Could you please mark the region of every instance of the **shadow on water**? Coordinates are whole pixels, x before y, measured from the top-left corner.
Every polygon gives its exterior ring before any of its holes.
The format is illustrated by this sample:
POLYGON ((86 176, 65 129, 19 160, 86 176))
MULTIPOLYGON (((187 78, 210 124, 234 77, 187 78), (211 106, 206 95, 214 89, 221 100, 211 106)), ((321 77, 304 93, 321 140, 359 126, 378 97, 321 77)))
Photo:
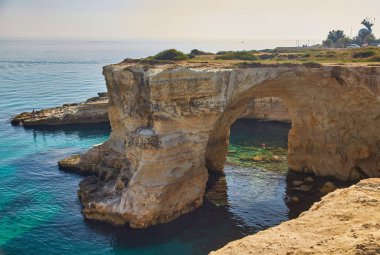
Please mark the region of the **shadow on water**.
POLYGON ((73 125, 55 126, 37 126, 31 127, 27 126, 23 127, 14 127, 17 128, 23 128, 26 132, 31 133, 35 136, 35 135, 56 134, 70 135, 74 134, 78 136, 78 138, 85 138, 89 136, 94 136, 108 134, 111 132, 111 127, 109 123, 105 121, 105 123, 73 125))
MULTIPOLYGON (((30 193, 20 196, 14 192, 8 195, 14 197, 3 208, 2 214, 12 216, 16 209, 29 213, 19 217, 21 223, 27 222, 31 226, 26 228, 15 237, 8 240, 4 249, 12 254, 22 253, 28 251, 32 254, 39 254, 60 251, 64 254, 183 254, 205 254, 222 247, 229 242, 277 225, 286 220, 294 218, 320 199, 321 195, 318 191, 324 180, 315 177, 310 192, 299 191, 293 184, 293 180, 302 180, 310 176, 284 171, 270 171, 252 166, 226 164, 224 175, 210 175, 202 207, 171 222, 144 229, 133 229, 127 226, 114 226, 107 223, 84 219, 80 212, 81 205, 75 193, 81 177, 59 171, 56 162, 61 158, 77 150, 86 149, 99 139, 103 140, 111 132, 108 124, 97 125, 33 128, 26 128, 27 136, 33 135, 40 143, 40 136, 49 138, 54 145, 47 150, 38 152, 12 162, 13 166, 18 170, 11 181, 13 186, 21 186, 30 193), (299 203, 290 203, 288 197, 299 197, 299 203), (72 148, 71 142, 77 143, 76 148, 72 148), (30 211, 26 211, 31 205, 34 206, 30 211), (57 147, 56 143, 61 143, 62 147, 57 147), (67 144, 68 136, 72 140, 67 144), (40 244, 41 239, 46 243, 40 244), (32 225, 30 219, 35 220, 32 225)), ((231 128, 230 144, 236 148, 244 147, 248 150, 264 142, 271 146, 286 148, 287 142, 287 134, 290 128, 290 124, 261 122, 253 120, 239 120, 231 128)), ((338 187, 339 183, 334 182, 338 187)))
MULTIPOLYGON (((191 254, 204 254, 222 247, 229 242, 270 227, 280 224, 282 221, 297 217, 301 212, 308 209, 316 201, 320 200, 320 194, 315 192, 314 196, 300 194, 292 189, 291 184, 292 180, 307 177, 297 175, 291 172, 272 172, 261 169, 235 166, 226 166, 225 174, 210 175, 207 183, 205 200, 202 207, 171 222, 146 229, 133 229, 129 227, 116 227, 109 224, 90 220, 84 220, 87 226, 101 235, 110 236, 114 243, 116 250, 120 252, 133 249, 140 251, 146 247, 158 247, 157 254, 162 254, 165 244, 176 242, 181 245, 174 254, 184 250, 184 244, 191 244, 191 254), (287 202, 287 197, 296 195, 300 196, 302 200, 298 205, 287 202)), ((255 120, 239 120, 231 128, 231 145, 236 147, 243 146, 258 146, 264 142, 276 147, 287 148, 287 135, 291 124, 276 122, 262 122, 255 120)))
MULTIPOLYGON (((191 244, 192 254, 206 254, 210 251, 217 249, 229 242, 243 237, 252 232, 252 229, 244 225, 244 223, 230 212, 227 207, 218 207, 206 200, 202 207, 171 222, 154 226, 146 229, 133 229, 129 227, 116 227, 109 224, 89 220, 85 220, 86 225, 95 231, 102 235, 110 235, 114 241, 115 247, 119 250, 140 249, 144 248, 164 245, 168 243, 191 244)), ((177 247, 179 248, 171 254, 177 254, 181 253, 181 247, 177 247)), ((163 254, 158 248, 157 254, 163 254)))
POLYGON ((291 171, 289 171, 286 176, 286 192, 285 194, 286 198, 298 197, 300 201, 296 203, 291 202, 286 200, 286 204, 289 209, 288 215, 289 219, 293 219, 298 217, 302 212, 309 210, 312 205, 316 202, 320 201, 324 194, 319 191, 327 181, 331 182, 338 188, 346 188, 358 182, 356 181, 340 181, 331 177, 320 177, 310 174, 298 173, 291 171), (307 190, 299 190, 299 187, 294 185, 293 182, 308 179, 306 178, 311 177, 315 180, 313 182, 309 183, 305 181, 303 182, 311 189, 307 190))
POLYGON ((255 146, 259 146, 263 143, 265 143, 269 146, 276 147, 287 148, 288 136, 289 131, 291 127, 291 123, 280 122, 276 121, 262 121, 255 119, 238 119, 231 127, 231 132, 230 143, 234 145, 244 146, 246 145, 255 146))

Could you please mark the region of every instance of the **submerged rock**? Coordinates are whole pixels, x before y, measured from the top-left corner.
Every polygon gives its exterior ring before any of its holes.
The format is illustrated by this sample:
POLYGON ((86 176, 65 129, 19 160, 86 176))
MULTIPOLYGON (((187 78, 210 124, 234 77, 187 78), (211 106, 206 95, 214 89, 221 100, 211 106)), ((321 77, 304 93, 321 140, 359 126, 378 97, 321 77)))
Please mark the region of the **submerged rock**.
POLYGON ((380 178, 363 180, 359 183, 348 188, 337 190, 322 198, 320 202, 314 204, 311 209, 303 213, 299 218, 282 223, 279 225, 230 243, 216 252, 211 252, 210 255, 261 254, 295 254, 299 255, 314 254, 345 254, 349 255, 366 254, 380 254, 380 178))
POLYGON ((327 194, 337 189, 337 187, 331 182, 328 181, 321 187, 320 192, 323 194, 327 194))
POLYGON ((294 196, 292 197, 288 197, 288 202, 295 203, 301 202, 300 201, 299 197, 294 196))
POLYGON ((304 184, 302 185, 297 188, 294 188, 301 191, 309 191, 313 188, 312 187, 304 184))
POLYGON ((299 180, 296 180, 292 181, 292 184, 295 186, 300 186, 304 184, 304 182, 299 180))

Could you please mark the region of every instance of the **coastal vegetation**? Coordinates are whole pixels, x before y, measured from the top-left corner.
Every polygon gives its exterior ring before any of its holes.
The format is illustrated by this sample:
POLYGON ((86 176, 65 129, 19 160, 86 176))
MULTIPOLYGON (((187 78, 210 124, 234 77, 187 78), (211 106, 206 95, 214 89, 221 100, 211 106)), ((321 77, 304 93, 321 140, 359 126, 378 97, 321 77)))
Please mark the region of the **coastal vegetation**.
POLYGON ((175 49, 167 49, 169 50, 165 50, 153 56, 148 57, 147 59, 150 60, 171 60, 176 61, 181 60, 185 60, 189 59, 188 55, 187 55, 182 52, 175 49))
POLYGON ((361 23, 365 27, 358 31, 358 34, 353 38, 346 36, 343 30, 333 30, 329 32, 326 39, 322 43, 323 47, 332 48, 345 48, 350 46, 376 46, 380 44, 380 39, 376 39, 376 37, 373 33, 372 28, 374 25, 374 20, 369 18, 365 18, 361 23))
POLYGON ((347 64, 364 65, 368 65, 373 66, 380 65, 380 47, 344 48, 337 49, 333 48, 311 47, 281 47, 273 49, 245 51, 220 51, 215 54, 198 50, 192 50, 188 55, 182 52, 174 49, 167 50, 150 57, 140 60, 140 61, 153 64, 158 63, 164 63, 167 61, 185 61, 195 63, 199 62, 204 63, 224 63, 240 65, 269 65, 278 64, 285 65, 302 64, 309 67, 316 67, 322 64, 332 64, 343 65, 347 64))
POLYGON ((227 52, 219 52, 215 58, 215 59, 230 60, 258 60, 258 56, 254 55, 252 51, 229 51, 227 52))
POLYGON ((347 63, 351 63, 366 64, 370 66, 380 65, 380 39, 376 39, 371 27, 375 26, 373 20, 366 18, 361 23, 365 28, 360 29, 355 37, 351 39, 347 36, 343 30, 331 30, 321 45, 315 45, 311 46, 305 45, 302 47, 280 47, 273 49, 236 51, 221 51, 215 53, 206 52, 198 49, 194 49, 188 54, 175 49, 171 49, 165 50, 153 56, 139 60, 143 62, 153 64, 168 61, 211 62, 218 62, 223 61, 233 64, 244 65, 279 64, 283 65, 302 64, 309 67, 316 67, 321 64, 338 64, 343 65, 347 63))

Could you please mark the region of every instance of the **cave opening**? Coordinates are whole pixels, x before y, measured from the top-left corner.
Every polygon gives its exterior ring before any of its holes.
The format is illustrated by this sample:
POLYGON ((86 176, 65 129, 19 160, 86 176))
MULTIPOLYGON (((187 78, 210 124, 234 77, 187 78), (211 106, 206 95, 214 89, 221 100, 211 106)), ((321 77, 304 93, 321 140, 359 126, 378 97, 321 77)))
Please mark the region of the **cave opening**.
POLYGON ((216 133, 219 138, 217 143, 209 143, 210 147, 208 151, 213 160, 219 160, 220 163, 210 161, 206 158, 208 164, 209 176, 205 198, 216 206, 225 206, 248 226, 254 228, 258 226, 265 228, 277 225, 282 221, 298 217, 300 213, 310 208, 312 204, 320 199, 321 194, 316 191, 321 181, 313 175, 291 172, 288 167, 288 137, 292 123, 285 101, 275 97, 260 97, 248 102, 240 114, 231 117, 225 126, 217 126, 216 133), (224 141, 221 137, 227 137, 224 141), (224 130, 225 136, 221 135, 224 130))

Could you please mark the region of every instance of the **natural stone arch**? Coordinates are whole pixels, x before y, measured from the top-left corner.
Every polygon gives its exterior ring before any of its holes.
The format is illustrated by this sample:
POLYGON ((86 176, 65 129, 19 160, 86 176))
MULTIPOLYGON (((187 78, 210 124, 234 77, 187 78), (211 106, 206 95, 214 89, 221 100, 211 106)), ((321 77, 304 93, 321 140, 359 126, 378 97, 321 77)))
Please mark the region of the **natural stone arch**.
POLYGON ((81 157, 74 167, 103 173, 96 189, 88 188, 93 182, 81 184, 83 211, 86 217, 120 223, 129 222, 132 227, 143 227, 168 221, 201 206, 208 174, 206 163, 209 168, 220 171, 223 167, 227 148, 229 127, 240 114, 248 101, 254 98, 271 96, 281 98, 287 105, 292 121, 292 128, 289 134, 289 167, 296 171, 311 172, 317 175, 330 175, 343 180, 380 176, 380 136, 378 129, 380 121, 379 80, 380 68, 323 66, 315 68, 308 68, 304 66, 280 66, 245 68, 192 64, 178 66, 173 64, 148 66, 125 63, 104 67, 109 95, 109 110, 112 132, 110 139, 102 145, 95 147, 81 157))
POLYGON ((270 91, 261 93, 256 91, 256 88, 251 91, 247 91, 244 93, 236 100, 227 105, 224 111, 219 118, 215 123, 213 131, 210 133, 205 155, 206 165, 207 169, 212 173, 219 173, 223 172, 225 162, 228 151, 229 142, 230 130, 231 125, 242 116, 243 112, 246 112, 246 107, 250 105, 252 101, 263 98, 265 99, 270 98, 276 98, 282 101, 286 105, 284 98, 274 97, 275 93, 270 91))
POLYGON ((292 127, 289 133, 288 146, 288 154, 289 168, 296 171, 311 173, 321 176, 332 176, 341 180, 355 180, 379 174, 374 158, 379 158, 377 145, 369 146, 371 137, 379 137, 373 125, 368 125, 368 120, 376 121, 378 115, 378 100, 366 87, 354 86, 350 87, 342 78, 338 79, 334 77, 322 77, 314 74, 313 69, 308 72, 283 72, 274 79, 253 86, 231 96, 231 100, 215 124, 214 129, 211 133, 206 151, 206 165, 209 170, 218 172, 222 171, 227 154, 229 137, 229 128, 241 114, 248 102, 254 98, 271 97, 280 98, 286 105, 292 121, 292 127), (371 166, 368 165, 368 158, 371 158, 370 153, 374 151, 371 166), (372 103, 377 106, 369 107, 372 103))

